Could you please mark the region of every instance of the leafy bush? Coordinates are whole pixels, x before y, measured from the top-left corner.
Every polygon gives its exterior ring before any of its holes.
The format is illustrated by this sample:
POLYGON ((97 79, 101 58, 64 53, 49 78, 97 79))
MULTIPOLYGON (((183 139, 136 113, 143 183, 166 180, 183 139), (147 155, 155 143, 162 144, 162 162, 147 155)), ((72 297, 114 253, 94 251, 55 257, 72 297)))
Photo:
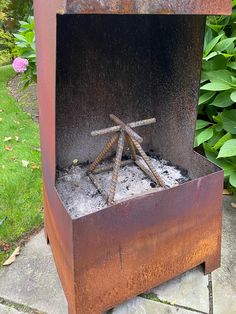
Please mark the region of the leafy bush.
POLYGON ((14 42, 14 38, 9 32, 5 31, 1 28, 0 29, 0 65, 8 64, 11 62, 12 58, 12 53, 15 45, 14 42))
POLYGON ((233 0, 233 15, 228 17, 223 16, 215 17, 208 17, 207 22, 204 46, 201 80, 200 96, 198 110, 199 113, 196 128, 195 147, 200 146, 203 148, 207 158, 224 169, 225 177, 225 183, 230 190, 236 191, 236 97, 236 5, 236 0, 233 0))
POLYGON ((28 16, 33 14, 33 0, 26 0, 22 1, 16 0, 0 0, 0 16, 4 15, 5 18, 4 25, 1 25, 1 20, 0 22, 0 26, 1 26, 6 30, 10 32, 15 31, 18 29, 20 20, 25 20, 28 16))
POLYGON ((34 20, 33 16, 29 16, 27 21, 20 21, 20 28, 18 32, 19 33, 14 34, 16 44, 15 55, 19 56, 19 57, 27 59, 29 63, 26 70, 23 75, 24 86, 25 88, 32 82, 36 82, 37 78, 36 73, 36 58, 35 37, 34 24, 34 20))

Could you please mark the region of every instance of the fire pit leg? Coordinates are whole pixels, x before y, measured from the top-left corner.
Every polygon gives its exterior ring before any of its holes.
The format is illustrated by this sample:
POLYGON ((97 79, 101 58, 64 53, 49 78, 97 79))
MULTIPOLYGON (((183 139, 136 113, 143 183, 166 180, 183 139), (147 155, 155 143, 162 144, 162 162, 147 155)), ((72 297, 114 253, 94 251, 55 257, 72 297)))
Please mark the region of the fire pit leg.
POLYGON ((207 259, 204 264, 204 274, 206 275, 210 273, 216 269, 220 267, 221 261, 221 257, 219 253, 217 256, 212 256, 207 259))

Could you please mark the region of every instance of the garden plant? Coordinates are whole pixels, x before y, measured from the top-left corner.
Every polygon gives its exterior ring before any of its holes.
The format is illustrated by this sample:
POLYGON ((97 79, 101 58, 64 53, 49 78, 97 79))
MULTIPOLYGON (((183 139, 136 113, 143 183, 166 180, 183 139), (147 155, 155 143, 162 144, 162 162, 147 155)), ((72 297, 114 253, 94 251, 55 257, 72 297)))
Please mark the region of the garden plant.
POLYGON ((207 18, 203 57, 200 94, 198 110, 199 113, 196 128, 195 147, 202 147, 208 159, 224 169, 225 181, 227 188, 235 193, 236 189, 236 91, 236 0, 233 0, 233 15, 226 17, 222 16, 216 17, 215 16, 207 18))

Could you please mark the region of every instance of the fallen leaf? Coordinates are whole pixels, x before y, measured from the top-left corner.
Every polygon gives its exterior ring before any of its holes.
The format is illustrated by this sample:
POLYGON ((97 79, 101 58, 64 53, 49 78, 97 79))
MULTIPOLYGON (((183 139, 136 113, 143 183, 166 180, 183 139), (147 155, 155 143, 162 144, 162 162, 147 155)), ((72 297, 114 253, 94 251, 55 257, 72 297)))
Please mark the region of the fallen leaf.
POLYGON ((8 160, 13 161, 17 160, 16 159, 16 157, 14 156, 12 156, 8 158, 8 160))
POLYGON ((223 191, 223 195, 231 195, 232 194, 229 190, 225 189, 223 191))
POLYGON ((5 146, 5 150, 10 151, 14 150, 13 149, 13 147, 11 146, 5 146))
POLYGON ((22 160, 22 166, 24 167, 28 167, 29 163, 30 162, 26 160, 22 160))
POLYGON ((236 203, 233 203, 232 201, 231 206, 234 208, 236 208, 236 203))
POLYGON ((12 137, 5 137, 4 139, 4 143, 5 142, 12 140, 12 137))
POLYGON ((9 250, 10 249, 10 245, 7 243, 1 240, 0 241, 0 251, 4 251, 5 252, 9 250))
POLYGON ((40 167, 40 166, 34 163, 31 165, 32 170, 33 169, 39 169, 40 167))
POLYGON ((17 257, 20 253, 20 247, 17 247, 11 255, 3 264, 3 266, 8 266, 12 264, 16 259, 16 255, 17 257))

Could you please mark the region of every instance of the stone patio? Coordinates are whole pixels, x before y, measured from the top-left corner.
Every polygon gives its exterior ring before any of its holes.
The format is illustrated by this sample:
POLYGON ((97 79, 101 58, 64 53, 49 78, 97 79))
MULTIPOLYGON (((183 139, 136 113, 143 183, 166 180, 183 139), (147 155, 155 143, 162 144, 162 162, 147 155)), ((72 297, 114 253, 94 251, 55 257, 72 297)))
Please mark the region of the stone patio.
MULTIPOLYGON (((236 209, 231 207, 232 197, 227 196, 224 200, 223 223, 222 267, 208 276, 204 276, 202 269, 198 267, 150 291, 123 304, 112 310, 111 314, 170 314, 174 313, 183 314, 192 314, 196 313, 213 314, 236 314, 236 209)), ((61 287, 51 253, 50 246, 46 245, 43 231, 41 231, 21 250, 21 254, 13 264, 0 270, 0 314, 20 314, 24 313, 33 314, 67 314, 67 303, 61 287)))

